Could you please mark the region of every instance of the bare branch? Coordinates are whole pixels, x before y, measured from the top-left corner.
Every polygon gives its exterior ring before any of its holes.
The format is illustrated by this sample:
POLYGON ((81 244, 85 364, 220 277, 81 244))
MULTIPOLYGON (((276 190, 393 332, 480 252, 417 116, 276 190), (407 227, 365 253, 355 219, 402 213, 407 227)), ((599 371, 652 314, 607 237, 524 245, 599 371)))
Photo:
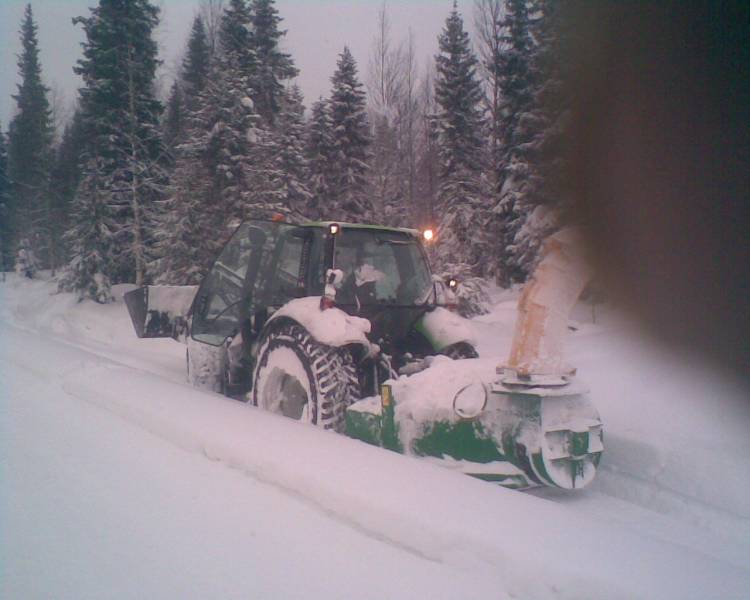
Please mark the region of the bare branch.
POLYGON ((200 9, 200 14, 203 19, 211 55, 212 57, 218 47, 218 39, 221 20, 224 9, 224 0, 201 0, 200 9))
POLYGON ((378 10, 376 35, 373 41, 369 63, 367 86, 372 104, 377 111, 389 118, 400 97, 401 69, 403 45, 393 50, 391 36, 391 26, 387 11, 387 4, 384 0, 378 10))

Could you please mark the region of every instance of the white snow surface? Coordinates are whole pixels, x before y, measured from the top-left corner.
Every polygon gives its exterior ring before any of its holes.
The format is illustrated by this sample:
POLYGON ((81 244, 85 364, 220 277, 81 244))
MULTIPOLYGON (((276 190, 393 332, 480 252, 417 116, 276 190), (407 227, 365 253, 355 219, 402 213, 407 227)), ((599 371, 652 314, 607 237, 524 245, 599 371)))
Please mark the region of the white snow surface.
MULTIPOLYGON (((605 426, 605 452, 599 474, 589 488, 572 493, 543 488, 532 492, 508 491, 421 460, 398 455, 185 385, 185 347, 171 340, 137 340, 120 297, 129 286, 117 286, 115 304, 77 303, 72 295, 54 293, 53 282, 23 280, 10 274, 0 293, 0 599, 146 598, 404 598, 737 599, 750 597, 750 410, 747 391, 724 374, 660 348, 615 315, 598 308, 597 325, 591 324, 590 308, 581 306, 575 316, 581 327, 569 339, 569 358, 588 385, 605 426)), ((494 311, 474 320, 482 362, 506 359, 515 315, 515 296, 497 293, 494 311)))

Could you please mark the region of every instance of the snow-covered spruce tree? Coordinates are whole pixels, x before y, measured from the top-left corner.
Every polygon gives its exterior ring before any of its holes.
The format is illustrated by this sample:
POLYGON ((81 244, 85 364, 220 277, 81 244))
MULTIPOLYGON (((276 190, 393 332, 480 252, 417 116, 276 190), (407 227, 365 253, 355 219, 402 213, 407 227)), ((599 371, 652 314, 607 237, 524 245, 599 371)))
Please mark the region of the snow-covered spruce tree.
POLYGON ((165 215, 158 235, 161 258, 159 262, 159 281, 163 283, 185 284, 198 282, 205 273, 219 246, 227 239, 229 223, 238 218, 242 218, 246 199, 250 188, 247 165, 249 159, 251 139, 257 139, 258 116, 253 109, 253 103, 249 96, 245 78, 241 74, 234 53, 222 55, 221 63, 212 72, 187 119, 184 141, 177 147, 175 163, 165 215))
POLYGON ((356 62, 346 46, 337 61, 337 69, 332 78, 332 89, 330 101, 330 110, 332 125, 333 158, 332 165, 332 186, 329 199, 321 209, 332 218, 359 222, 370 220, 378 221, 378 216, 373 214, 372 207, 367 194, 367 183, 370 139, 370 131, 366 111, 365 93, 358 79, 356 62))
POLYGON ((224 9, 219 26, 219 41, 217 51, 221 60, 231 60, 234 64, 234 68, 238 70, 249 79, 245 82, 250 90, 251 79, 257 71, 257 61, 253 36, 251 8, 246 0, 229 0, 228 6, 224 9))
MULTIPOLYGON (((303 178, 294 174, 294 168, 280 167, 284 160, 291 160, 286 153, 284 136, 270 133, 255 108, 253 82, 258 69, 251 28, 251 13, 246 2, 233 0, 222 14, 217 51, 202 88, 188 105, 185 135, 182 143, 178 145, 167 214, 159 236, 164 257, 160 261, 160 282, 191 283, 200 280, 231 230, 230 225, 239 219, 269 217, 275 212, 288 212, 296 188, 286 177, 298 177, 301 187, 303 178)), ((292 124, 289 131, 290 140, 295 136, 292 124)))
MULTIPOLYGON (((492 205, 496 205, 502 178, 502 169, 503 163, 501 149, 503 135, 502 90, 504 40, 502 23, 504 19, 506 0, 475 0, 474 15, 477 49, 480 60, 480 77, 484 91, 484 101, 486 117, 486 127, 485 131, 487 164, 486 175, 489 188, 488 193, 492 205)), ((489 274, 495 276, 499 274, 499 263, 493 260, 489 274)), ((497 226, 499 219, 495 216, 493 225, 497 226)))
POLYGON ((255 75, 251 81, 256 109, 268 124, 273 124, 282 107, 284 92, 283 81, 296 77, 298 72, 290 55, 281 51, 279 47, 280 40, 287 33, 279 28, 280 19, 274 0, 252 0, 251 17, 253 29, 252 41, 254 45, 255 57, 257 62, 255 75))
POLYGON ((529 22, 530 35, 533 40, 529 67, 533 98, 530 109, 519 121, 518 135, 520 143, 516 151, 518 162, 526 161, 526 180, 523 192, 517 198, 514 212, 516 220, 510 225, 515 234, 510 249, 510 265, 524 278, 531 274, 536 265, 542 240, 560 225, 559 216, 570 207, 570 195, 567 191, 564 145, 566 125, 569 119, 570 102, 565 93, 563 82, 565 78, 562 57, 570 54, 561 47, 566 42, 570 24, 563 22, 559 2, 555 0, 536 0, 529 22))
POLYGON ((330 114, 329 103, 321 98, 312 105, 307 135, 306 146, 306 155, 308 162, 309 186, 312 196, 307 215, 311 219, 321 219, 333 218, 329 212, 332 190, 334 186, 333 175, 334 150, 333 143, 333 125, 330 114))
POLYGON ((72 204, 70 218, 73 225, 66 233, 66 241, 70 249, 71 259, 59 283, 60 290, 75 292, 80 300, 87 298, 100 303, 106 303, 112 301, 111 288, 112 281, 109 274, 112 270, 114 237, 113 232, 114 223, 110 208, 112 204, 112 181, 104 181, 105 174, 113 172, 112 166, 105 163, 109 160, 97 155, 95 147, 83 167, 84 174, 79 184, 72 204))
POLYGON ((294 214, 307 218, 312 217, 312 194, 308 186, 308 163, 305 154, 305 127, 303 97, 299 88, 294 84, 282 98, 280 111, 277 117, 271 157, 274 182, 280 193, 278 200, 294 214))
POLYGON ((494 55, 495 63, 487 67, 498 77, 501 96, 500 109, 494 117, 500 121, 492 127, 501 135, 495 149, 494 163, 499 169, 493 210, 497 244, 496 251, 499 258, 498 278, 502 285, 525 281, 533 265, 536 253, 536 244, 523 243, 523 239, 530 241, 546 228, 547 219, 539 219, 539 211, 532 222, 527 222, 538 205, 541 181, 536 165, 538 158, 538 144, 534 141, 542 127, 543 116, 536 93, 539 82, 533 68, 533 58, 536 48, 531 32, 533 15, 527 0, 507 0, 505 12, 500 24, 502 51, 494 55))
POLYGON ((153 259, 154 229, 167 178, 163 166, 165 150, 159 127, 162 105, 154 96, 154 78, 157 65, 157 47, 152 34, 158 23, 159 10, 147 0, 100 0, 88 18, 78 17, 73 22, 82 24, 86 37, 82 58, 74 70, 83 77, 84 86, 80 91, 80 102, 90 154, 99 157, 86 163, 83 176, 108 187, 113 236, 110 263, 100 263, 108 271, 102 274, 113 282, 132 281, 139 285, 146 281, 148 264, 153 259), (99 173, 88 172, 91 168, 107 170, 99 173))
POLYGON ((185 55, 182 64, 180 81, 183 87, 185 96, 187 97, 189 106, 194 98, 203 90, 210 71, 210 48, 203 20, 200 16, 196 16, 193 21, 185 55))
POLYGON ((9 270, 13 264, 13 248, 12 244, 13 232, 9 218, 10 198, 11 188, 8 171, 6 137, 0 125, 0 271, 9 270))
POLYGON ((220 192, 205 161, 207 129, 212 107, 203 104, 213 102, 213 96, 205 90, 212 77, 209 45, 202 17, 197 16, 193 22, 180 72, 172 90, 164 124, 166 137, 171 133, 173 166, 165 209, 156 233, 159 258, 156 265, 158 283, 182 285, 199 283, 215 255, 222 237, 221 224, 226 215, 220 214, 220 192), (173 96, 179 96, 179 117, 172 125, 172 119, 177 110, 172 108, 173 96))
POLYGON ((184 134, 185 109, 182 89, 179 83, 175 81, 172 86, 167 100, 163 123, 163 138, 166 146, 174 156, 175 148, 184 134))
POLYGON ((190 135, 195 131, 188 122, 186 140, 178 148, 178 153, 171 179, 170 191, 162 223, 157 233, 159 254, 157 282, 178 285, 198 284, 204 277, 223 240, 223 217, 220 207, 220 194, 213 186, 212 175, 204 161, 202 137, 190 135))
POLYGON ((487 242, 484 235, 486 212, 481 193, 482 147, 482 115, 481 108, 482 92, 476 76, 477 61, 471 49, 468 34, 464 31, 463 22, 455 4, 438 39, 440 52, 436 57, 437 76, 435 83, 435 93, 438 111, 434 118, 439 154, 438 189, 438 205, 441 216, 439 225, 437 254, 439 267, 457 270, 479 276, 483 275, 487 262, 487 242))
POLYGON ((183 125, 184 129, 181 143, 175 149, 175 158, 165 210, 156 233, 159 258, 157 262, 157 283, 183 285, 199 283, 205 274, 222 236, 221 225, 227 218, 222 205, 219 179, 211 169, 207 155, 208 123, 213 114, 207 109, 216 107, 208 106, 204 109, 202 102, 208 102, 213 84, 209 81, 197 98, 195 110, 188 111, 183 125))
POLYGON ((60 143, 56 149, 50 177, 51 181, 51 197, 53 204, 53 237, 58 243, 58 258, 61 264, 66 263, 69 255, 69 250, 65 233, 68 229, 72 202, 81 179, 82 163, 82 156, 85 146, 82 117, 78 107, 71 120, 65 127, 60 143))
POLYGON ((247 29, 252 26, 252 13, 248 10, 244 12, 233 2, 224 14, 220 36, 221 55, 215 70, 216 77, 207 102, 202 102, 208 132, 207 151, 223 201, 229 219, 271 216, 275 212, 288 212, 288 208, 284 206, 273 163, 275 152, 274 138, 258 113, 253 97, 258 69, 258 59, 255 51, 254 38, 247 29), (230 22, 234 19, 248 19, 246 29, 246 36, 230 22), (243 38, 247 46, 238 45, 243 38))
POLYGON ((49 195, 49 173, 52 154, 53 127, 50 107, 47 95, 49 90, 42 81, 36 25, 30 3, 26 7, 21 26, 21 53, 18 60, 18 66, 21 82, 18 86, 18 93, 13 96, 17 105, 17 113, 10 122, 8 134, 8 172, 12 187, 8 211, 15 242, 26 241, 45 266, 53 265, 55 260, 50 241, 51 207, 49 195))
POLYGON ((163 126, 165 142, 174 157, 176 147, 184 138, 185 123, 188 111, 195 107, 199 93, 203 90, 209 73, 210 63, 210 50, 203 20, 200 16, 196 16, 193 21, 180 71, 171 89, 166 108, 163 126))

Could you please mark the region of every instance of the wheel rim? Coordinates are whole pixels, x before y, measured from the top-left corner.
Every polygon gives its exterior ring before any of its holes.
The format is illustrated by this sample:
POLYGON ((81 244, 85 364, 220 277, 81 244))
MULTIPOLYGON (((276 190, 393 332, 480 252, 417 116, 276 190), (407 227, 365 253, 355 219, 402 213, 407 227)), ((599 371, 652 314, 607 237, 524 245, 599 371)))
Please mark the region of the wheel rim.
POLYGON ((280 369, 276 369, 271 373, 269 382, 264 389, 264 396, 266 396, 266 404, 274 405, 275 411, 287 417, 297 420, 305 420, 308 403, 308 398, 306 392, 298 379, 280 369))
POLYGON ((309 387, 304 384, 308 382, 304 368, 294 352, 287 348, 277 348, 270 357, 266 369, 266 374, 263 373, 260 392, 259 405, 266 410, 303 422, 310 422, 309 399, 309 387))

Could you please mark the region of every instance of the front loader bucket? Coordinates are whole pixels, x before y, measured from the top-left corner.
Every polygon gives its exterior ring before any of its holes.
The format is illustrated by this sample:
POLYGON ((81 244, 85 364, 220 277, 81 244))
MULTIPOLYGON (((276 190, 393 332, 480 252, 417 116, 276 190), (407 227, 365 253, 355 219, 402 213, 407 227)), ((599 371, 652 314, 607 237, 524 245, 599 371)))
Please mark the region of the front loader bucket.
POLYGON ((183 334, 186 328, 187 318, 198 286, 144 286, 126 293, 123 297, 136 333, 139 338, 158 338, 171 337, 177 339, 183 334))

